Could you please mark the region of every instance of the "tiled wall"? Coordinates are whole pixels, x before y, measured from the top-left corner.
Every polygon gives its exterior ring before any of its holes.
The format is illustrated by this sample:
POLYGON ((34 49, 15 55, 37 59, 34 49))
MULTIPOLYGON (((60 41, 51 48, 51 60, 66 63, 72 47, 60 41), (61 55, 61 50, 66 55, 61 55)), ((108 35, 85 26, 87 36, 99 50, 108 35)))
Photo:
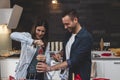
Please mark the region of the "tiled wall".
POLYGON ((120 47, 120 14, 120 1, 118 0, 58 0, 59 4, 56 9, 53 9, 51 5, 51 0, 29 0, 29 2, 25 0, 18 0, 20 1, 11 0, 12 5, 16 3, 17 4, 18 4, 24 8, 23 14, 22 15, 21 20, 17 29, 15 30, 20 31, 27 31, 29 32, 31 28, 32 22, 35 16, 40 15, 45 17, 46 18, 47 18, 49 26, 49 41, 62 41, 64 37, 64 28, 61 21, 61 14, 62 10, 66 9, 67 8, 73 8, 78 10, 80 18, 80 22, 82 26, 84 26, 92 33, 94 40, 94 45, 93 49, 98 48, 99 48, 99 42, 102 36, 104 40, 106 43, 106 41, 111 43, 111 47, 120 47))

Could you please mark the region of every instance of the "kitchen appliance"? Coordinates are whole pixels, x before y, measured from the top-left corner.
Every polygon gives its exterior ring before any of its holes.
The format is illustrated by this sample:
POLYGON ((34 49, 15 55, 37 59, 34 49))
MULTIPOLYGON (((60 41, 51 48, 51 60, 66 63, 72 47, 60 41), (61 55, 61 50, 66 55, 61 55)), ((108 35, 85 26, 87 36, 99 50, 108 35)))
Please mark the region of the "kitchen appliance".
POLYGON ((16 5, 15 4, 13 8, 0 8, 0 25, 3 25, 4 24, 5 26, 6 24, 9 29, 13 29, 17 28, 18 23, 22 13, 23 9, 21 6, 16 5))
MULTIPOLYGON (((16 29, 20 18, 22 13, 23 9, 21 6, 15 5, 14 4, 13 8, 8 8, 6 7, 4 8, 0 6, 0 50, 11 50, 12 48, 12 41, 10 37, 11 29, 16 29)), ((3 1, 1 0, 0 0, 0 2, 3 1)), ((1 6, 1 3, 0 4, 1 6)))
POLYGON ((0 8, 10 8, 10 0, 0 0, 0 8))

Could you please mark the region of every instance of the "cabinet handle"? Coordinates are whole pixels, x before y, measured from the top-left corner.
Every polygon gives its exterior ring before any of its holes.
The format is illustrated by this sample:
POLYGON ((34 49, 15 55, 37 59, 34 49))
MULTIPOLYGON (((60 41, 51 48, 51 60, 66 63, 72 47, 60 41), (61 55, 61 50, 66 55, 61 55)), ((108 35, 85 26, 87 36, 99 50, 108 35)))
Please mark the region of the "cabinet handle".
POLYGON ((120 62, 114 62, 114 64, 120 64, 120 62))

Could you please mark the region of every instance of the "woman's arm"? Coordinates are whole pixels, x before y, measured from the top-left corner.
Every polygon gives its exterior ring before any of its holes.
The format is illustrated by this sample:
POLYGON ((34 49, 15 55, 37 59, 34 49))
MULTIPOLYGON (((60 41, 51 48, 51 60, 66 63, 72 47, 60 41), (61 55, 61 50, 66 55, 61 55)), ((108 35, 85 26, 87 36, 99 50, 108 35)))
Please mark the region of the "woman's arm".
POLYGON ((14 32, 10 34, 11 39, 18 41, 22 43, 25 43, 30 45, 34 44, 32 45, 43 46, 44 48, 44 44, 42 40, 36 40, 32 39, 31 34, 27 32, 14 32))
POLYGON ((32 45, 33 41, 35 41, 31 38, 31 34, 27 32, 14 32, 10 34, 11 39, 18 41, 22 43, 26 43, 30 45, 32 45))

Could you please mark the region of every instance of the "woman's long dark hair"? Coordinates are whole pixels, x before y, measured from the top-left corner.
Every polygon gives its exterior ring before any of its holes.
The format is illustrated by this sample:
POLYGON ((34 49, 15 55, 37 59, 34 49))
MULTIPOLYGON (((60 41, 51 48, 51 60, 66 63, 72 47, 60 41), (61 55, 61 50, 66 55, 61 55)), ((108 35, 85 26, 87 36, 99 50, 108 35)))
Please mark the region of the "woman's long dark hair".
POLYGON ((45 45, 45 47, 46 47, 48 40, 48 25, 46 20, 45 19, 37 18, 34 23, 32 28, 31 33, 33 39, 37 39, 36 36, 36 27, 41 26, 45 27, 45 34, 42 39, 45 45))

